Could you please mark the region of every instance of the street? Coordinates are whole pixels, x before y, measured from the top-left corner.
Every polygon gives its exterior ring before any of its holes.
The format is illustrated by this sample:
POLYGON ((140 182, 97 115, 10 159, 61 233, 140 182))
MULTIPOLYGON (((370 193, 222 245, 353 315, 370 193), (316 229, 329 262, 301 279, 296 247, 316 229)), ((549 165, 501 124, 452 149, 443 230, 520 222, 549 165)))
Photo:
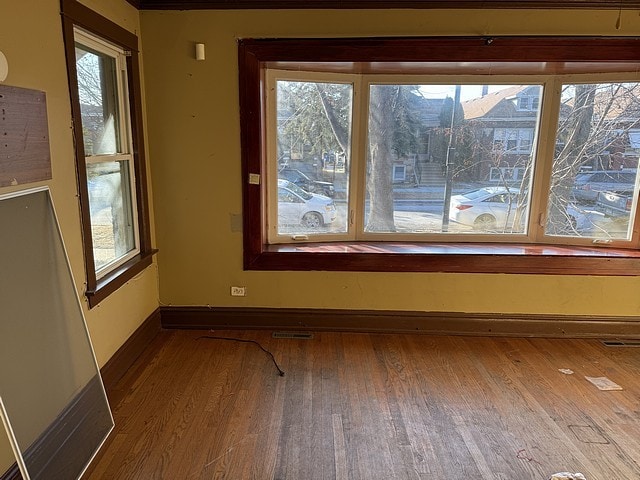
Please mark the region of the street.
MULTIPOLYGON (((394 203, 394 233, 442 233, 442 218, 444 205, 442 200, 396 199, 394 203)), ((585 207, 573 207, 574 214, 577 218, 575 226, 567 225, 565 231, 568 236, 584 236, 596 238, 608 238, 613 235, 616 239, 625 237, 628 224, 606 216, 601 212, 585 207)), ((292 225, 279 225, 280 234, 301 234, 305 233, 324 234, 338 234, 347 232, 347 202, 337 198, 335 201, 337 216, 335 221, 312 231, 305 231, 304 227, 292 225)), ((470 225, 463 225, 451 220, 449 224, 448 233, 481 233, 470 225)), ((497 231, 493 233, 510 233, 509 231, 503 232, 497 231)), ((367 213, 369 206, 365 206, 367 213)), ((365 224, 367 219, 365 214, 365 224)))

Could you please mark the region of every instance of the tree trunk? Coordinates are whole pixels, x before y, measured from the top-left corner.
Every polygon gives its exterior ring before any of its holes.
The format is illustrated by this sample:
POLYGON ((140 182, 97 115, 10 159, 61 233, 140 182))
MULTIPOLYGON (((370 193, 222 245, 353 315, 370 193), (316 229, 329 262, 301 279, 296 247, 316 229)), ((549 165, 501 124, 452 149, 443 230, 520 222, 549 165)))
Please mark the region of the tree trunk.
POLYGON ((349 155, 350 148, 349 147, 349 133, 346 128, 342 125, 331 104, 328 100, 326 91, 324 85, 315 82, 316 89, 319 95, 324 112, 329 122, 332 131, 336 140, 346 155, 349 155))
POLYGON ((370 151, 370 171, 367 184, 370 207, 366 230, 370 232, 395 232, 393 201, 392 168, 393 164, 392 153, 392 140, 394 128, 393 114, 395 101, 397 94, 397 87, 391 86, 375 86, 371 88, 370 105, 369 143, 370 151))

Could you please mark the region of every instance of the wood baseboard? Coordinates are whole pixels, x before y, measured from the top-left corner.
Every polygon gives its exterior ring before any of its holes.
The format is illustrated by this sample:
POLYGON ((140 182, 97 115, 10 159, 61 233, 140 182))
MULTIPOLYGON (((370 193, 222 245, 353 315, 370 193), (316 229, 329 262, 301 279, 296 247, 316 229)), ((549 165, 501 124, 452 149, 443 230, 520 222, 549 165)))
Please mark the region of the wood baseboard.
POLYGON ((640 317, 594 316, 569 316, 538 314, 494 314, 450 312, 378 311, 325 309, 255 308, 171 306, 160 308, 163 328, 208 329, 265 329, 337 331, 458 335, 587 338, 640 338, 640 317))
POLYGON ((161 314, 160 309, 156 309, 136 330, 108 361, 101 369, 101 375, 107 392, 114 389, 116 384, 155 337, 161 329, 161 314))

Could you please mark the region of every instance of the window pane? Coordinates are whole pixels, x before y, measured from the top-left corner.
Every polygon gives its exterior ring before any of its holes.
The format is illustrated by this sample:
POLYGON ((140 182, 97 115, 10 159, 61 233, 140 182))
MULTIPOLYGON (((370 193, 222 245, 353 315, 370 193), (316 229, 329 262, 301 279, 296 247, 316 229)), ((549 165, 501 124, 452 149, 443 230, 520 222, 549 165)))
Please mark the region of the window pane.
POLYGON ((90 211, 95 268, 98 270, 118 260, 136 248, 131 198, 130 161, 109 162, 91 163, 87 165, 87 177, 89 193, 90 211))
POLYGON ((526 233, 529 204, 531 173, 533 169, 535 139, 538 126, 538 100, 543 88, 537 85, 371 85, 370 91, 369 129, 365 213, 365 232, 495 234, 526 233), (400 165, 404 167, 404 175, 398 175, 400 165))
POLYGON ((122 151, 120 144, 116 73, 116 59, 103 53, 97 52, 76 43, 76 64, 82 121, 85 155, 114 154, 122 151))
POLYGON ((633 211, 633 199, 637 196, 636 177, 640 147, 633 137, 640 127, 640 83, 607 83, 603 84, 571 84, 563 86, 559 124, 557 133, 546 227, 547 235, 627 240, 631 238, 633 211))
POLYGON ((311 234, 346 233, 348 228, 349 173, 350 165, 351 121, 353 89, 351 84, 287 81, 277 81, 277 146, 278 192, 278 234, 311 234))

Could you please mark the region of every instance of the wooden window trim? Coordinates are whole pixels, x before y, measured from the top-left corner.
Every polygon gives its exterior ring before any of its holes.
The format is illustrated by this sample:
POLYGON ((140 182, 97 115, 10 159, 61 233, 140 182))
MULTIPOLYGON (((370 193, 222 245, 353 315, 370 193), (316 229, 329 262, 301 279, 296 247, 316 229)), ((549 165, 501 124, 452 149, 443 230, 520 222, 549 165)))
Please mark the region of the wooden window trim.
POLYGON ((74 0, 61 0, 63 34, 68 74, 74 137, 78 187, 80 200, 85 266, 87 281, 86 296, 91 309, 97 304, 151 264, 153 254, 157 252, 151 245, 151 229, 149 213, 142 107, 142 98, 137 36, 105 18, 74 0), (127 56, 129 104, 131 120, 132 151, 135 174, 135 193, 137 200, 137 206, 139 237, 139 254, 117 268, 98 279, 94 264, 93 247, 89 209, 89 194, 86 179, 86 163, 82 133, 79 95, 74 83, 76 77, 74 28, 78 26, 121 47, 131 54, 127 56))
POLYGON ((137 9, 150 10, 235 9, 390 9, 406 8, 415 9, 566 9, 574 9, 578 10, 587 9, 636 9, 640 7, 638 0, 627 0, 623 3, 619 0, 522 0, 515 1, 509 0, 304 0, 155 0, 126 0, 137 9))
POLYGON ((524 71, 539 68, 539 73, 554 73, 572 63, 579 69, 591 62, 606 62, 640 64, 640 38, 634 37, 425 37, 417 38, 264 39, 241 39, 238 51, 243 193, 243 257, 245 270, 327 270, 331 271, 436 272, 602 275, 640 275, 640 254, 637 250, 588 247, 561 247, 549 245, 505 245, 449 243, 443 244, 396 242, 383 243, 367 242, 335 242, 323 244, 269 245, 266 236, 264 204, 266 181, 255 182, 255 177, 266 174, 264 76, 265 68, 307 68, 311 64, 328 66, 339 62, 341 71, 377 73, 388 73, 388 65, 412 62, 412 69, 420 70, 420 63, 444 62, 451 64, 466 62, 479 65, 503 62, 521 62, 524 71))

